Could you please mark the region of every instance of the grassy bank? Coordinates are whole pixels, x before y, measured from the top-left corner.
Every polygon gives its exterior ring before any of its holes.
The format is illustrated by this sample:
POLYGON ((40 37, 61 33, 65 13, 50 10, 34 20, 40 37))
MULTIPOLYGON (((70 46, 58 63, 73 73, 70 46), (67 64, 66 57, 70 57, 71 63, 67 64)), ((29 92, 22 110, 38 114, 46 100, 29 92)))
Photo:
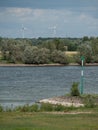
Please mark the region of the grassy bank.
POLYGON ((81 98, 86 101, 86 103, 84 107, 79 107, 69 106, 71 107, 59 105, 45 104, 41 104, 40 109, 39 106, 36 104, 35 104, 31 106, 27 105, 20 107, 18 107, 13 110, 7 109, 9 110, 4 111, 2 107, 0 107, 0 130, 97 130, 98 128, 98 105, 97 103, 98 95, 83 95, 81 98))
POLYGON ((4 112, 0 113, 0 130, 97 130, 98 128, 98 113, 84 114, 62 114, 44 113, 39 112, 35 113, 34 112, 32 113, 9 112, 4 112))

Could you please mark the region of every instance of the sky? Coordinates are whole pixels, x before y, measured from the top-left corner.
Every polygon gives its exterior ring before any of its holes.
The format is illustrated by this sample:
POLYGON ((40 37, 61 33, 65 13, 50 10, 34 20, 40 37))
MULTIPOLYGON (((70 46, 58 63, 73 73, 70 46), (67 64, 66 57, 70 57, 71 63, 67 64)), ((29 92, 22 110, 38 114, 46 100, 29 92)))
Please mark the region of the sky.
POLYGON ((15 38, 29 38, 48 37, 82 37, 86 36, 91 37, 91 36, 98 37, 98 0, 0 0, 0 36, 2 37, 15 38))

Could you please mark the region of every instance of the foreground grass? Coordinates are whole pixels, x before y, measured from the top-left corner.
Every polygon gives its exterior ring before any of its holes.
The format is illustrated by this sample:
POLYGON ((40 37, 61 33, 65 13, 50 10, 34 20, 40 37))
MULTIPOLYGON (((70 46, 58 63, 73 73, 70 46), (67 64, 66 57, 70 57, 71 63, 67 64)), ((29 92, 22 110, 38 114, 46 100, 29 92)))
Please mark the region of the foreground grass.
POLYGON ((20 112, 1 112, 0 115, 0 130, 98 130, 98 113, 82 114, 59 114, 47 113, 35 112, 31 113, 25 112, 26 113, 20 112))

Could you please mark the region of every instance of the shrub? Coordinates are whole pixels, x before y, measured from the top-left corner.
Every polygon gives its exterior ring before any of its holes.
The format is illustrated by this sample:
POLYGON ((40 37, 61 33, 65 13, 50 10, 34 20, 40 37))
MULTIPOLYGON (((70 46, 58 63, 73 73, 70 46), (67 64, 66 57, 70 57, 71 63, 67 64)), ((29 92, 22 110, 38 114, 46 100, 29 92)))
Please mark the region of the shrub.
POLYGON ((13 111, 18 112, 20 112, 22 108, 22 106, 18 106, 14 108, 13 111))
POLYGON ((84 63, 91 63, 92 57, 92 49, 89 43, 85 43, 87 44, 81 44, 78 48, 78 50, 79 54, 78 54, 80 57, 80 59, 82 55, 83 56, 85 57, 84 63))
POLYGON ((71 96, 80 96, 80 91, 79 93, 78 84, 80 83, 74 82, 72 85, 71 92, 71 96))
POLYGON ((85 107, 89 108, 93 108, 95 105, 95 98, 91 95, 87 95, 84 100, 85 107))
POLYGON ((69 63, 68 56, 66 56, 64 52, 56 50, 54 50, 51 54, 51 61, 54 63, 67 64, 69 63))
POLYGON ((16 109, 15 107, 15 111, 24 112, 38 112, 39 106, 36 104, 34 104, 30 106, 28 104, 26 105, 17 107, 16 109))
POLYGON ((42 103, 40 109, 42 111, 53 111, 53 105, 48 103, 42 103))
POLYGON ((11 112, 14 111, 10 108, 6 107, 6 110, 4 111, 9 112, 11 112))
POLYGON ((56 105, 54 109, 56 111, 64 111, 65 110, 65 106, 60 105, 56 105))
POLYGON ((21 107, 21 112, 28 112, 29 110, 29 105, 23 105, 25 106, 21 107))
POLYGON ((98 63, 98 55, 94 55, 96 56, 92 56, 92 63, 98 63))
POLYGON ((0 112, 3 112, 3 108, 0 104, 0 112))
POLYGON ((33 104, 33 105, 29 107, 29 111, 32 112, 38 112, 39 108, 40 107, 36 104, 33 104))

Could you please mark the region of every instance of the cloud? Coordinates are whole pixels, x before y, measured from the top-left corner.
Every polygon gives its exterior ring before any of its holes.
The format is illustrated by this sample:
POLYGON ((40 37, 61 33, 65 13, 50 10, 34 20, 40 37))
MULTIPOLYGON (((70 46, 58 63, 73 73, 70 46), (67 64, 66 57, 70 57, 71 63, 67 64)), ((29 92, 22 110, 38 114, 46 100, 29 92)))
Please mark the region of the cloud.
POLYGON ((81 22, 87 25, 88 28, 92 28, 93 29, 98 28, 98 19, 90 16, 90 15, 81 14, 79 17, 80 22, 81 22))
MULTIPOLYGON (((1 15, 2 19, 6 19, 6 17, 9 17, 9 19, 6 20, 8 20, 11 18, 14 18, 12 17, 16 18, 27 17, 25 16, 31 15, 32 11, 32 9, 28 8, 4 8, 3 11, 0 12, 0 17, 1 15)), ((11 19, 12 20, 14 19, 11 19)), ((18 20, 18 19, 17 18, 17 20, 18 20)))
MULTIPOLYGON (((24 25, 24 26, 28 28, 28 32, 26 32, 26 37, 32 37, 32 34, 34 37, 41 36, 45 36, 50 37, 48 36, 53 36, 53 30, 49 30, 50 27, 57 26, 56 31, 56 35, 59 36, 65 36, 67 32, 70 36, 77 36, 86 35, 86 34, 90 35, 94 33, 95 30, 97 32, 96 27, 98 28, 98 19, 97 17, 93 17, 93 15, 89 13, 88 12, 86 9, 83 11, 78 11, 70 9, 41 9, 23 8, 17 8, 11 7, 13 8, 1 8, 0 11, 0 26, 1 30, 0 31, 6 34, 6 33, 8 29, 9 34, 15 37, 15 33, 12 32, 16 32, 17 36, 17 30, 22 27, 21 26, 23 23, 24 25), (90 33, 91 31, 91 34, 90 33)), ((89 8, 89 10, 94 10, 94 8, 89 8)))
POLYGON ((13 15, 20 17, 27 15, 30 15, 32 13, 32 9, 28 8, 7 8, 6 11, 8 14, 13 15))

